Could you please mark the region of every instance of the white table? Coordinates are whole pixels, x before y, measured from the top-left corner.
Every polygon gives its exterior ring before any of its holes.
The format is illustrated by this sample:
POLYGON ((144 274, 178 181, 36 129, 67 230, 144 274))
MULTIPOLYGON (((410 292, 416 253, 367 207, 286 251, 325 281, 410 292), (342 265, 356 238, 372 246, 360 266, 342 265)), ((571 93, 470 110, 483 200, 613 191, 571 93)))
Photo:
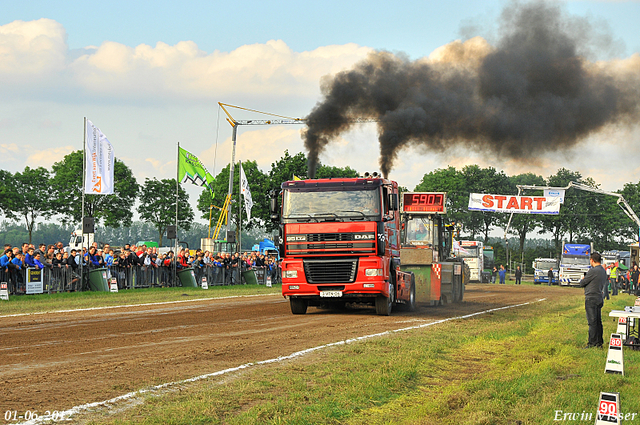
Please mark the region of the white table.
POLYGON ((625 346, 630 346, 636 348, 640 347, 640 333, 637 324, 640 319, 640 307, 626 307, 625 310, 612 310, 609 314, 610 317, 617 317, 615 318, 625 317, 627 318, 626 325, 626 339, 624 343, 625 346), (629 317, 635 319, 632 327, 630 324, 629 317))

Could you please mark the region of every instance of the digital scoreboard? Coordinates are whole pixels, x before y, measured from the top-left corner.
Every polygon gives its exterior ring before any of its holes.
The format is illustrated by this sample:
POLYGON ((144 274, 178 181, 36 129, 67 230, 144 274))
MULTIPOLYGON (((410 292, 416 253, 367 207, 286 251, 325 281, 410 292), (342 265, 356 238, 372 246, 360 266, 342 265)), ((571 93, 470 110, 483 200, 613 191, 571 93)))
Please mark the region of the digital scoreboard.
POLYGON ((446 214, 446 192, 405 192, 403 195, 402 210, 405 213, 412 213, 417 214, 421 213, 426 214, 431 214, 435 213, 442 214, 446 214))

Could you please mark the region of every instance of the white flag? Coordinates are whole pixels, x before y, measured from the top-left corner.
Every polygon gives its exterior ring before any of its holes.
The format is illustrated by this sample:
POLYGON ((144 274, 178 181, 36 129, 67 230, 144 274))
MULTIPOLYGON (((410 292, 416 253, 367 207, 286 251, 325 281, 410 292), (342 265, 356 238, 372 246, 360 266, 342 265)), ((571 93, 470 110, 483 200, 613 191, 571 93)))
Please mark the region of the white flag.
POLYGON ((249 188, 248 182, 241 163, 240 164, 240 180, 241 192, 244 196, 245 202, 245 209, 249 220, 251 217, 251 209, 253 205, 252 197, 249 188))
POLYGON ((85 185, 84 190, 86 194, 114 194, 114 154, 112 146, 109 141, 99 128, 95 127, 91 121, 87 120, 86 130, 85 163, 85 185))

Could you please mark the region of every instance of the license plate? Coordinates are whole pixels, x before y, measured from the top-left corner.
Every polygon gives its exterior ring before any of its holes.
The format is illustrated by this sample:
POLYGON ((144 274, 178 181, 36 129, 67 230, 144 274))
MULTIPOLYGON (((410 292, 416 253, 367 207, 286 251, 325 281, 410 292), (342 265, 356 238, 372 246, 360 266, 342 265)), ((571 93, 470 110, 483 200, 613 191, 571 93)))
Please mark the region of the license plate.
POLYGON ((320 297, 342 297, 342 291, 320 291, 320 297))

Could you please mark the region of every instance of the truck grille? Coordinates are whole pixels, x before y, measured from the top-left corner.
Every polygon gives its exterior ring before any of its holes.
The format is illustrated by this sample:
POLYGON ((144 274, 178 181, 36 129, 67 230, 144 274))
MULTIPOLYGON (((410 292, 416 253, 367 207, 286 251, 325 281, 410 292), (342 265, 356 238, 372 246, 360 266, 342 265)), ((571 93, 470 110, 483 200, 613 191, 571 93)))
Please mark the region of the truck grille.
POLYGON ((339 283, 351 283, 355 281, 358 265, 358 259, 329 259, 325 260, 304 260, 304 270, 308 282, 314 284, 339 283))
POLYGON ((371 232, 357 233, 322 233, 297 235, 295 236, 302 238, 295 241, 287 242, 286 249, 288 255, 304 255, 317 254, 320 252, 342 255, 365 254, 371 254, 376 252, 375 238, 375 233, 371 232), (357 239, 356 235, 359 237, 366 234, 370 239, 357 239))

